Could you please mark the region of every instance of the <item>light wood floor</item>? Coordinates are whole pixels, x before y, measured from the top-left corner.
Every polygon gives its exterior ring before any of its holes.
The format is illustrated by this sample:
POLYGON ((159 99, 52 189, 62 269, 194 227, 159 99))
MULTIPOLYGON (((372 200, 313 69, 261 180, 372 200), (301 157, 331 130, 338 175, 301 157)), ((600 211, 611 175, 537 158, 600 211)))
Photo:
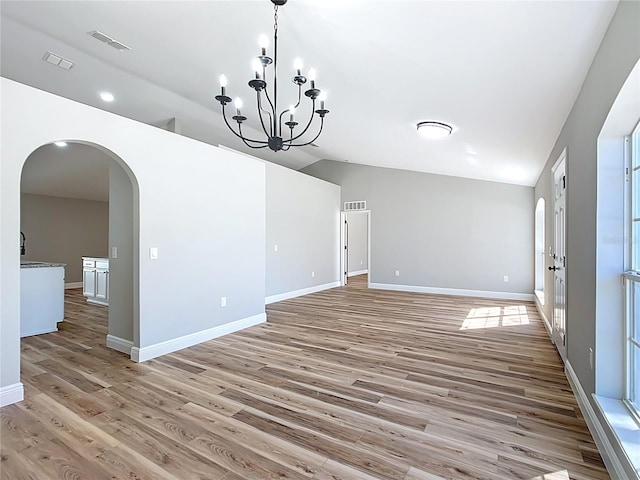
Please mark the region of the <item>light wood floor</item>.
POLYGON ((366 290, 363 278, 354 277, 350 285, 268 306, 268 323, 137 365, 124 355, 105 347, 107 308, 87 305, 79 290, 67 290, 66 317, 58 332, 22 340, 22 380, 25 385, 25 401, 1 409, 1 479, 8 479, 225 479, 407 480, 464 479, 609 479, 568 384, 558 357, 532 303, 366 290))

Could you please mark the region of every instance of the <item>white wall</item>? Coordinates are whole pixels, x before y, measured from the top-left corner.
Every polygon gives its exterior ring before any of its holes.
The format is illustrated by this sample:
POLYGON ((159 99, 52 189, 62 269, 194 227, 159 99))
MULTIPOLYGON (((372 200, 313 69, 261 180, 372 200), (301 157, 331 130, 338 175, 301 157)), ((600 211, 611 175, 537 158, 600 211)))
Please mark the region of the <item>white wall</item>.
POLYGON ((264 320, 265 278, 265 165, 261 162, 40 91, 3 78, 0 84, 2 99, 1 109, 0 216, 0 338, 0 401, 5 403, 20 395, 19 286, 20 176, 25 159, 39 146, 61 139, 99 145, 122 160, 134 176, 134 195, 139 203, 139 244, 134 246, 140 261, 134 268, 139 276, 138 308, 139 318, 136 346, 141 359, 192 341, 200 341, 215 327, 232 324, 229 328, 233 329, 264 320), (149 260, 149 247, 159 248, 159 260, 149 260), (227 308, 220 307, 220 296, 227 296, 227 308))
POLYGON ((532 188, 498 183, 323 160, 303 169, 307 173, 342 186, 342 201, 365 200, 371 213, 370 268, 369 281, 379 287, 432 292, 533 299, 533 281, 534 200, 532 188), (509 282, 504 282, 504 276, 508 276, 509 282))
POLYGON ((108 253, 105 252, 109 258, 109 292, 110 300, 107 344, 112 347, 119 346, 118 350, 125 351, 135 344, 140 345, 134 342, 134 330, 138 333, 139 320, 137 314, 137 310, 134 306, 134 291, 138 286, 134 281, 134 265, 139 262, 138 256, 134 256, 134 239, 138 239, 137 221, 133 221, 138 208, 137 195, 134 199, 134 190, 129 174, 114 160, 110 158, 109 167, 109 192, 108 253), (117 258, 113 258, 112 251, 114 247, 117 251, 117 258))
POLYGON ((266 167, 266 298, 267 303, 339 285, 339 236, 340 186, 267 162, 266 167))

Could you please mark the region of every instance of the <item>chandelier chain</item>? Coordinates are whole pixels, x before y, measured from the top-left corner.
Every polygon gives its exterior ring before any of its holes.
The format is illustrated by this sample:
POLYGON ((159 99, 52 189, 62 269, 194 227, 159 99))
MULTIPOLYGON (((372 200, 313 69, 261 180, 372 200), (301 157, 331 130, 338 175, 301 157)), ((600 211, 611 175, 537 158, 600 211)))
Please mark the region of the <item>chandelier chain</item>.
POLYGON ((278 5, 274 4, 274 32, 277 36, 278 26, 278 5))

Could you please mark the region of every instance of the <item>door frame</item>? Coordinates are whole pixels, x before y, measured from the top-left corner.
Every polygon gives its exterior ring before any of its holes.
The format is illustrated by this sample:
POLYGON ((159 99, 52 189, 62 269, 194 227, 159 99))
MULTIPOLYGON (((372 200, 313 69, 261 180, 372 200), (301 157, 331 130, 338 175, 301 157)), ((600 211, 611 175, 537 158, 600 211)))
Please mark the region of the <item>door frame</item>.
POLYGON ((552 250, 555 257, 556 253, 556 241, 558 233, 557 229, 556 212, 557 193, 556 190, 556 179, 561 171, 564 178, 563 192, 564 200, 564 221, 562 226, 564 238, 564 253, 562 261, 554 257, 552 264, 548 269, 553 270, 552 276, 553 280, 553 287, 551 307, 552 307, 551 323, 552 329, 552 340, 564 363, 566 361, 567 353, 567 300, 567 207, 568 178, 567 171, 567 149, 565 147, 551 169, 552 207, 553 216, 552 217, 553 232, 552 237, 552 250), (563 307, 564 309, 563 316, 564 318, 561 332, 559 326, 558 311, 556 307, 558 298, 556 275, 554 268, 562 268, 564 279, 563 307))
POLYGON ((363 210, 343 211, 340 212, 340 243, 338 255, 340 260, 340 285, 343 286, 347 285, 348 281, 348 262, 346 256, 347 256, 348 242, 348 228, 346 224, 347 213, 367 214, 367 265, 368 275, 367 284, 370 288, 371 278, 371 210, 363 210))

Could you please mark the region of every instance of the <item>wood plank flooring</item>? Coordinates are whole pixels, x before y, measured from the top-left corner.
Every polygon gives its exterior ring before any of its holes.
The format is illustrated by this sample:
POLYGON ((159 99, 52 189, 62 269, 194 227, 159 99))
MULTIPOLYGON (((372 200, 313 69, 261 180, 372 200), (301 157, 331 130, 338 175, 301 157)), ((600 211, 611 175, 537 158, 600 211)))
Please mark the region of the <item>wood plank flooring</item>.
POLYGON ((609 479, 571 391, 558 358, 532 303, 382 291, 366 289, 366 277, 352 277, 350 285, 270 305, 267 323, 140 364, 132 363, 127 356, 105 347, 107 308, 86 304, 80 290, 66 290, 66 319, 59 332, 22 339, 22 371, 26 401, 1 409, 1 479, 209 479, 213 480, 270 479, 360 480, 517 479, 609 479))

